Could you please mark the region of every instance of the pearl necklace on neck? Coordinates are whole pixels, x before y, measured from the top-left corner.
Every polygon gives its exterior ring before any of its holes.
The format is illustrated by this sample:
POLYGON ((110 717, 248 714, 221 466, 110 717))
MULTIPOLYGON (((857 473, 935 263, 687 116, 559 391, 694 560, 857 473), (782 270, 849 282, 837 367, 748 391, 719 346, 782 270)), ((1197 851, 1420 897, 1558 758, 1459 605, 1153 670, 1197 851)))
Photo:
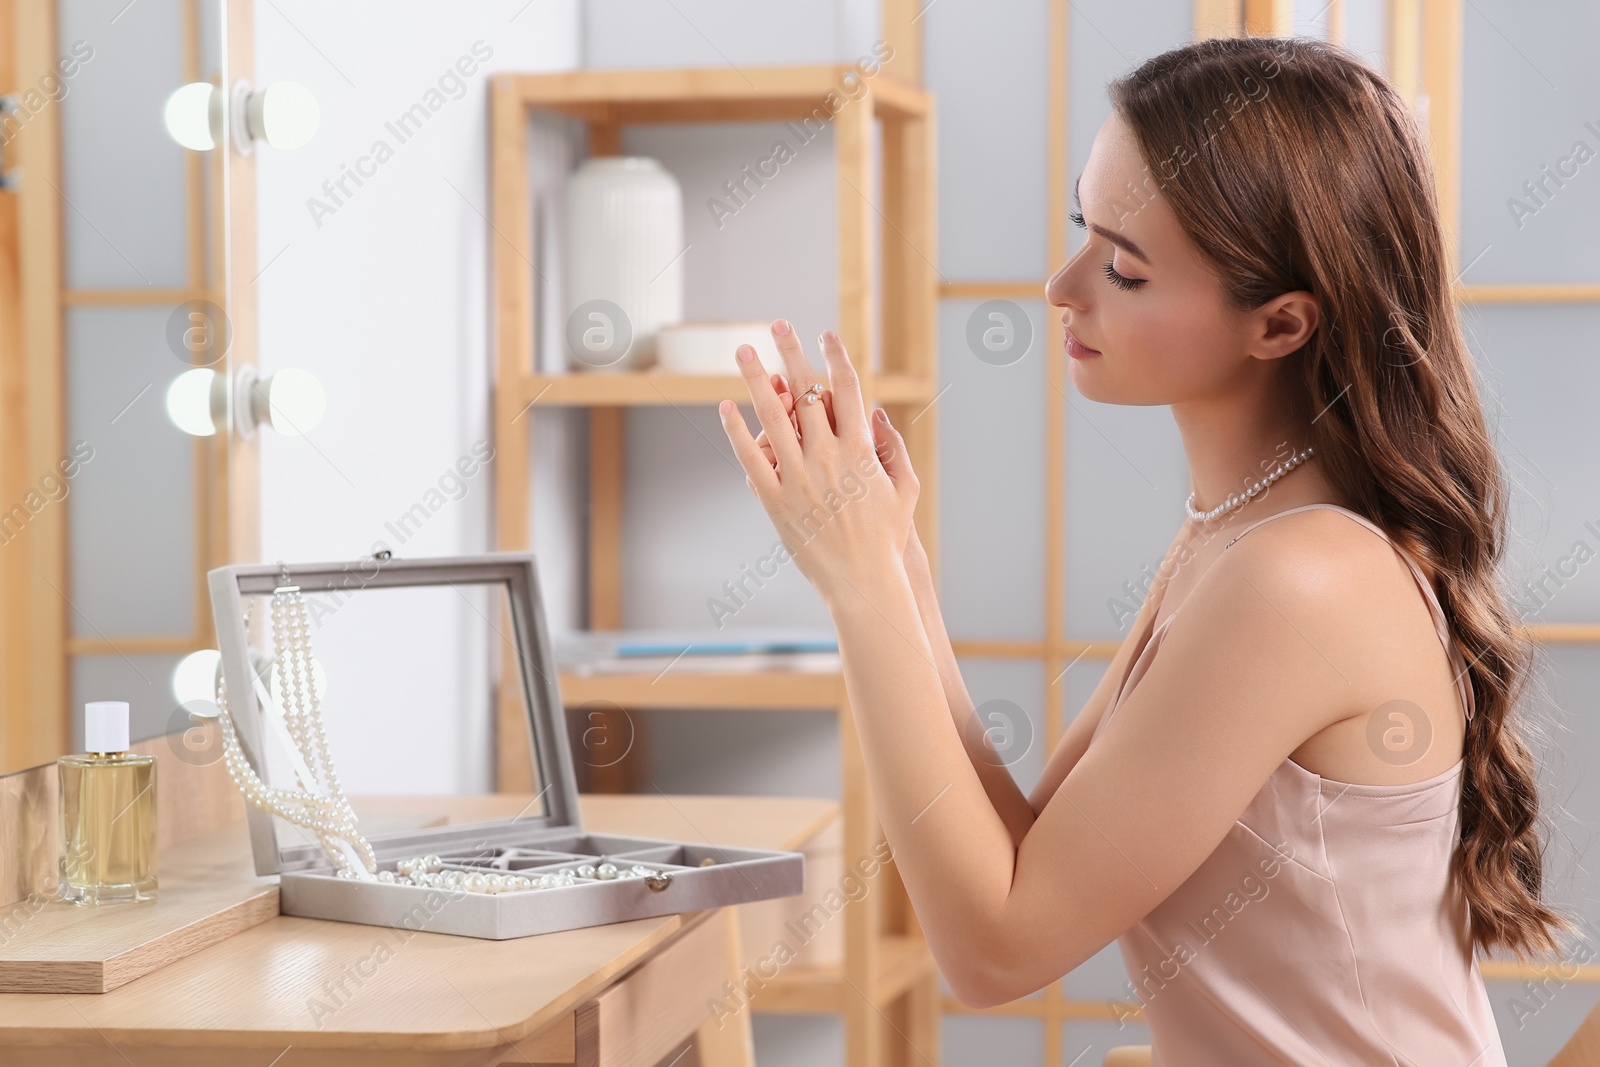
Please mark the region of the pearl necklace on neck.
POLYGON ((1273 483, 1312 455, 1314 451, 1314 446, 1307 446, 1304 450, 1288 458, 1262 480, 1253 484, 1241 494, 1232 494, 1220 505, 1206 512, 1198 512, 1194 506, 1195 492, 1190 492, 1185 505, 1189 518, 1198 523, 1208 523, 1220 516, 1243 506, 1273 483))

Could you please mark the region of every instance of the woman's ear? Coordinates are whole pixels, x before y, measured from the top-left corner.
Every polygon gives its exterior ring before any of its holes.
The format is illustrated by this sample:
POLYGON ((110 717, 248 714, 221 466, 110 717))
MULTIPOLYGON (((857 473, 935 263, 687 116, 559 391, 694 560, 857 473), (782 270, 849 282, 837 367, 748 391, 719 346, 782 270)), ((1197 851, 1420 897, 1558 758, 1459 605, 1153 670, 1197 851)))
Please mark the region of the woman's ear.
POLYGON ((1249 354, 1262 359, 1276 359, 1299 350, 1309 341, 1320 321, 1320 306, 1316 297, 1308 291, 1298 290, 1281 294, 1264 304, 1253 313, 1250 330, 1251 344, 1249 354))

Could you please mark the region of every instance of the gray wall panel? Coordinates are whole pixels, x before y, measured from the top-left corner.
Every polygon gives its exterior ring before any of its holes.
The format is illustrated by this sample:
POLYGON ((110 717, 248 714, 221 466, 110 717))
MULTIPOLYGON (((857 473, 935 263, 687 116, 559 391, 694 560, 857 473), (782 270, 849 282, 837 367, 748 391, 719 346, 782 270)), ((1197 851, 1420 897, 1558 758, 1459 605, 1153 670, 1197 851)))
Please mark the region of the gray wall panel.
POLYGON ((152 0, 124 7, 79 0, 63 0, 59 8, 59 52, 66 56, 81 40, 94 54, 67 83, 68 93, 61 102, 61 185, 66 284, 71 287, 176 287, 185 284, 186 224, 183 150, 166 132, 162 114, 167 97, 182 84, 180 4, 172 0, 152 0))
MULTIPOLYGON (((1192 33, 1193 3, 1186 0, 1146 0, 1138 4, 1119 3, 1115 0, 1090 0, 1069 4, 1068 167, 1067 179, 1070 193, 1071 183, 1081 174, 1098 129, 1111 112, 1105 85, 1112 79, 1134 69, 1147 58, 1186 42, 1192 33)), ((1068 252, 1079 247, 1082 231, 1063 221, 1068 227, 1068 252)))
POLYGON ((167 346, 168 307, 85 307, 68 309, 65 334, 68 443, 84 441, 94 453, 69 484, 68 506, 71 625, 74 636, 182 635, 196 632, 193 438, 174 427, 165 412, 165 393, 172 379, 188 368, 167 346))
POLYGON ((1592 421, 1594 396, 1600 395, 1600 308, 1593 305, 1536 305, 1470 305, 1463 315, 1463 325, 1480 369, 1486 412, 1512 491, 1512 533, 1505 576, 1519 605, 1538 623, 1567 623, 1600 621, 1600 574, 1579 548, 1600 554, 1600 472, 1595 469, 1592 449, 1577 446, 1579 429, 1592 421))
POLYGON ((1365 58, 1376 70, 1387 70, 1385 47, 1387 40, 1386 13, 1387 0, 1345 0, 1345 45, 1365 58))
POLYGON ((1594 62, 1595 42, 1600 39, 1600 7, 1592 3, 1525 5, 1506 0, 1476 0, 1465 7, 1462 166, 1462 262, 1468 284, 1557 282, 1600 283, 1600 204, 1600 69, 1594 62))
POLYGON ((1085 398, 1069 386, 1067 422, 1067 544, 1066 591, 1069 635, 1078 639, 1119 640, 1124 637, 1166 549, 1184 518, 1183 503, 1189 491, 1187 464, 1170 410, 1165 407, 1126 407, 1102 404, 1085 398))
POLYGON ((759 1056, 759 1067, 815 1067, 819 1064, 843 1064, 845 1060, 845 1045, 842 1015, 782 1015, 756 1014, 753 1019, 754 1042, 759 1056))
MULTIPOLYGON (((71 752, 82 752, 84 748, 84 704, 89 701, 122 700, 130 704, 129 740, 139 741, 188 729, 195 721, 178 705, 172 690, 172 672, 181 657, 174 655, 133 654, 127 656, 110 653, 103 655, 83 655, 74 657, 70 676, 71 752)), ((180 751, 182 733, 172 738, 173 751, 182 758, 212 759, 221 752, 205 750, 199 758, 180 751)))
POLYGON ((675 0, 671 4, 641 3, 636 0, 591 0, 584 4, 584 65, 591 68, 672 67, 733 67, 822 63, 844 60, 871 46, 867 34, 877 37, 877 5, 859 0, 766 0, 758 8, 738 0, 675 0))
POLYGON ((1048 5, 1042 0, 999 4, 928 4, 923 19, 925 85, 935 93, 938 104, 939 267, 947 280, 1031 280, 1047 274, 1045 238, 1048 5))
POLYGON ((996 313, 1008 318, 1025 313, 1033 335, 1031 348, 1013 364, 999 366, 982 361, 969 343, 969 330, 1004 329, 990 324, 991 302, 943 301, 940 308, 939 489, 941 592, 947 627, 954 639, 1042 639, 1044 630, 1045 493, 1044 404, 1046 356, 1054 314, 1044 315, 1041 302, 1010 303, 996 313))
POLYGON ((1509 1067, 1544 1067, 1572 1034, 1582 1020, 1600 1001, 1600 985, 1563 979, 1558 975, 1542 983, 1493 980, 1487 982, 1491 1004, 1509 1067))
POLYGON ((1000 1064, 1032 1065, 1042 1063, 1044 1050, 1044 1029, 1042 1021, 1019 1018, 947 1015, 942 1019, 942 1066, 947 1067, 993 1067, 1000 1064))
POLYGON ((1037 661, 962 658, 959 662, 962 674, 978 716, 976 728, 988 734, 1001 764, 1007 768, 1025 794, 1032 789, 1042 772, 1048 755, 1045 737, 1045 681, 1043 665, 1037 661))

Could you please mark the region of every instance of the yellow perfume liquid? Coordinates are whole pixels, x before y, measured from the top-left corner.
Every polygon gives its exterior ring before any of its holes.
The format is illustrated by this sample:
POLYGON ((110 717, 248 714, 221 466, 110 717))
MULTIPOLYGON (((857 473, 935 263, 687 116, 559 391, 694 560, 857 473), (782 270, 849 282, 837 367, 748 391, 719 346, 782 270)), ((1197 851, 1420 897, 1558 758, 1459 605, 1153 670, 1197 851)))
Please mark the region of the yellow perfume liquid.
POLYGON ((122 702, 94 702, 87 706, 86 734, 88 753, 64 756, 58 760, 61 840, 60 898, 81 905, 152 899, 157 891, 156 767, 154 757, 127 752, 127 704, 122 702))

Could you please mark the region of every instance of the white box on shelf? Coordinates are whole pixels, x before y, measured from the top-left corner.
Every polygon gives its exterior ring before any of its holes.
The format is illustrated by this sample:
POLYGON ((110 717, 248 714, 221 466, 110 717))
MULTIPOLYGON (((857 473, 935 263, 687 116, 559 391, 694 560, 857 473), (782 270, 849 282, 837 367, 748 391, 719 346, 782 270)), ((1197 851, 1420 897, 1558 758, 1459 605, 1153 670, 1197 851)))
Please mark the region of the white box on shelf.
POLYGON ((735 354, 740 345, 749 344, 754 348, 763 366, 771 370, 778 370, 783 364, 766 322, 753 321, 684 322, 661 326, 657 333, 657 369, 664 373, 730 375, 738 373, 735 354))

